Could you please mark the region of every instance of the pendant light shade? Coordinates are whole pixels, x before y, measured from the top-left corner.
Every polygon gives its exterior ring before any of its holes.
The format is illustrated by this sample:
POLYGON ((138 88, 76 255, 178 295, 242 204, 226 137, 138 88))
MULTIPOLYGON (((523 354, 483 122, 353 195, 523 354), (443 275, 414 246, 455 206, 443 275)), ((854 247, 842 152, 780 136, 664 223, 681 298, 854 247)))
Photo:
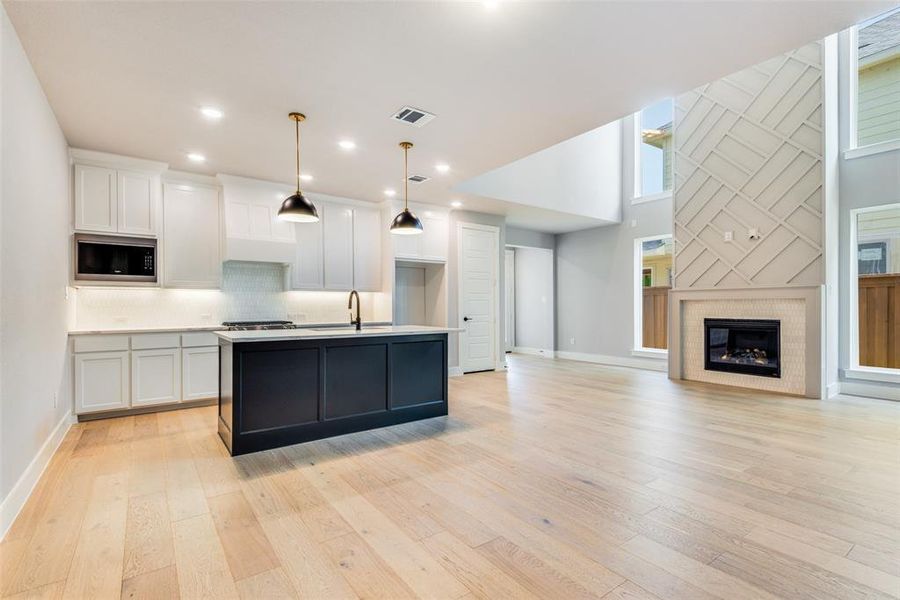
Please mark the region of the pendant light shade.
POLYGON ((393 220, 390 228, 391 234, 404 235, 414 235, 423 233, 423 227, 421 221, 408 209, 408 150, 414 145, 410 142, 401 142, 400 145, 404 152, 404 208, 393 220))
POLYGON ((305 116, 300 113, 293 112, 288 115, 295 122, 296 142, 297 189, 295 193, 284 200, 278 212, 278 218, 284 221, 304 223, 319 222, 319 217, 317 211, 313 203, 302 194, 301 187, 300 154, 300 140, 299 125, 301 121, 305 120, 305 116))

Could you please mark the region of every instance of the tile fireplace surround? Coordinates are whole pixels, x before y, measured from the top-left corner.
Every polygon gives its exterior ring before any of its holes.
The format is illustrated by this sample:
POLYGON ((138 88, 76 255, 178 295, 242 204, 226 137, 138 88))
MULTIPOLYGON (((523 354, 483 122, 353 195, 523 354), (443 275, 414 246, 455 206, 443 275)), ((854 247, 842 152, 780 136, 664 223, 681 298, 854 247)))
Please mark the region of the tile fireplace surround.
POLYGON ((823 286, 745 289, 675 290, 670 291, 670 339, 674 341, 669 351, 669 378, 728 385, 816 398, 822 397, 822 302, 823 286), (704 366, 704 318, 772 319, 781 321, 781 377, 777 378, 706 370, 704 366))

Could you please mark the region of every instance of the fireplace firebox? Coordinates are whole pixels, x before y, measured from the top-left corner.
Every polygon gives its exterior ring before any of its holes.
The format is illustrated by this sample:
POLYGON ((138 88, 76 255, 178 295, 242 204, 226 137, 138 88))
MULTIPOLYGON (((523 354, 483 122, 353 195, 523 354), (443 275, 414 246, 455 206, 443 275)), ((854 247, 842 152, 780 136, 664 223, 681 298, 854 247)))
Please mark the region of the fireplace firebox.
POLYGON ((704 319, 705 343, 705 370, 712 370, 779 378, 781 377, 780 347, 780 320, 713 319, 704 319))

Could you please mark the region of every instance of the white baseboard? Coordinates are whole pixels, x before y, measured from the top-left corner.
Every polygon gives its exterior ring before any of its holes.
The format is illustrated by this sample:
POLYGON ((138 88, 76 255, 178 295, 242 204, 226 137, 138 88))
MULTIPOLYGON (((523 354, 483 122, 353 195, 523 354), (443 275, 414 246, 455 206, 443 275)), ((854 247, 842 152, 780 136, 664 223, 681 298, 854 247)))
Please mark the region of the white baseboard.
POLYGON ((448 367, 448 376, 451 377, 455 377, 462 376, 463 374, 462 368, 458 366, 450 366, 452 367, 448 367))
POLYGON ((900 386, 896 385, 876 385, 868 383, 853 381, 842 381, 839 385, 840 394, 885 400, 900 401, 900 386))
POLYGON ((834 382, 826 386, 826 391, 825 398, 829 399, 833 398, 841 393, 841 382, 834 382))
POLYGON ((555 353, 557 358, 615 366, 634 368, 664 372, 668 371, 668 360, 660 358, 622 357, 596 354, 573 352, 559 351, 555 353))
POLYGON ((512 349, 514 353, 530 355, 540 356, 550 358, 555 358, 555 351, 551 349, 546 349, 527 347, 523 347, 517 346, 512 349))
POLYGON ((74 415, 67 414, 59 422, 9 493, 0 504, 0 541, 4 537, 30 496, 43 473, 71 426, 76 420, 74 415))

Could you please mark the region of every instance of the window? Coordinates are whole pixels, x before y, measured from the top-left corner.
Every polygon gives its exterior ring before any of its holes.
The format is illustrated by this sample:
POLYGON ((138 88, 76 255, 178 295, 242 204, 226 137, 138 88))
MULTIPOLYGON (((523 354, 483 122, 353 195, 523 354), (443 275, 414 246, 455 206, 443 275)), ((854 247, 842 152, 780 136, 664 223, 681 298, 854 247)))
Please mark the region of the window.
POLYGON ((634 348, 639 351, 665 351, 667 347, 668 317, 668 293, 672 285, 673 238, 669 235, 635 239, 635 331, 634 348))
POLYGON ((670 97, 648 107, 635 114, 635 198, 661 197, 672 191, 672 133, 674 102, 670 97))
POLYGON ((855 80, 855 86, 851 85, 852 101, 854 105, 851 130, 855 130, 855 143, 858 148, 900 141, 900 7, 893 10, 861 23, 855 29, 855 35, 851 35, 851 64, 856 64, 850 80, 855 80))
POLYGON ((856 314, 852 319, 857 331, 855 336, 857 363, 860 367, 887 369, 900 369, 900 203, 886 206, 856 210, 852 216, 854 257, 856 288, 851 293, 856 295, 856 314))

